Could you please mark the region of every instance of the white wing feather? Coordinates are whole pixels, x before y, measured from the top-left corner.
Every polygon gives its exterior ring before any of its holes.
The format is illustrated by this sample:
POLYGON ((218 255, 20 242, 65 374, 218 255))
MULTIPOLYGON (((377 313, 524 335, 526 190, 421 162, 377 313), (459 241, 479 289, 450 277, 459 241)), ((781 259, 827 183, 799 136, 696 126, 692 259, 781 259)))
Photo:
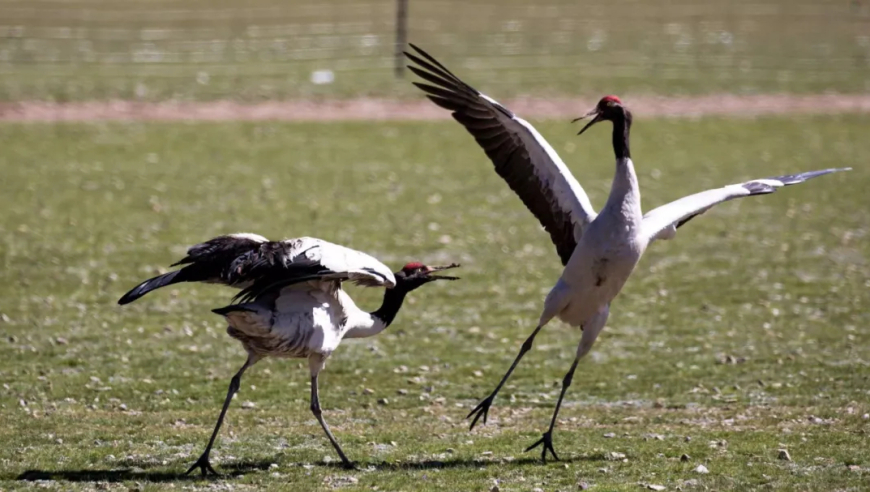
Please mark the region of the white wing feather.
POLYGON ((291 250, 291 264, 299 262, 312 263, 317 263, 334 273, 323 278, 341 280, 349 280, 365 286, 377 286, 390 288, 394 287, 396 282, 394 275, 387 266, 368 254, 323 240, 310 237, 302 237, 286 241, 295 243, 291 250))
POLYGON ((575 226, 574 234, 575 240, 579 243, 583 231, 596 217, 596 213, 587 194, 568 168, 545 138, 529 123, 524 119, 514 116, 513 120, 521 125, 529 133, 517 131, 529 153, 531 161, 535 168, 535 174, 550 187, 560 208, 569 214, 575 226))
POLYGON ((660 239, 672 239, 675 235, 676 229, 692 218, 705 212, 715 205, 736 198, 773 193, 777 188, 801 183, 816 177, 835 172, 852 170, 850 168, 828 169, 769 178, 757 179, 738 184, 734 184, 693 194, 657 208, 647 213, 643 218, 643 236, 649 241, 660 239))

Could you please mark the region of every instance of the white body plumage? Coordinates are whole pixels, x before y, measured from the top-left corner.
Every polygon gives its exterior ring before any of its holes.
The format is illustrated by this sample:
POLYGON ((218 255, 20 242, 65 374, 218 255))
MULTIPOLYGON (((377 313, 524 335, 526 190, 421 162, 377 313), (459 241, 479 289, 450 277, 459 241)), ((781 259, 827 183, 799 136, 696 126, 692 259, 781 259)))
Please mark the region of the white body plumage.
POLYGON ((416 54, 404 53, 414 63, 408 68, 427 83, 414 82, 435 104, 452 112, 452 116, 471 133, 493 163, 495 169, 549 233, 564 266, 561 277, 547 295, 536 329, 523 344, 519 354, 494 391, 469 414, 473 427, 482 416, 484 423, 494 398, 532 343, 539 330, 555 317, 583 331, 573 364, 563 381, 563 387, 550 428, 531 448, 544 444, 543 458, 548 450, 553 453, 551 434, 560 405, 578 362, 591 348, 607 320, 611 303, 620 292, 649 244, 656 239, 672 239, 679 227, 716 204, 735 198, 770 193, 780 187, 800 183, 815 177, 842 170, 832 169, 755 180, 697 193, 657 208, 643 216, 639 187, 629 149, 630 113, 617 96, 605 96, 587 116, 595 117, 580 133, 597 121, 613 121, 613 145, 616 156, 616 170, 608 200, 601 212, 596 214, 586 193, 554 150, 532 126, 493 99, 471 87, 418 47, 411 45, 416 54))
POLYGON ((229 324, 227 331, 230 336, 240 341, 249 352, 262 356, 270 356, 290 358, 307 358, 316 353, 325 358, 330 356, 344 338, 356 338, 376 335, 388 327, 383 320, 359 308, 345 291, 330 284, 316 281, 283 288, 272 306, 265 303, 251 303, 243 305, 250 310, 231 311, 225 315, 229 324))
POLYGON ((318 239, 306 237, 284 241, 289 245, 285 267, 293 264, 314 263, 322 265, 332 272, 281 288, 270 295, 261 295, 250 302, 238 305, 239 309, 223 313, 228 321, 228 334, 242 343, 246 350, 261 357, 268 356, 291 358, 307 358, 316 353, 326 359, 338 346, 343 338, 351 332, 373 336, 386 328, 387 324, 380 318, 360 309, 342 288, 342 280, 352 280, 362 285, 392 288, 396 282, 394 275, 385 265, 367 254, 318 239))
POLYGON ((558 281, 547 297, 539 323, 544 324, 554 316, 571 326, 583 327, 583 340, 581 344, 586 350, 590 349, 608 317, 610 303, 618 295, 640 259, 647 244, 641 234, 642 217, 641 213, 640 194, 631 159, 627 158, 617 161, 617 173, 612 186, 610 198, 604 208, 594 218, 583 232, 558 281))
POLYGON ((158 288, 181 282, 198 282, 217 283, 241 289, 234 299, 241 302, 213 311, 224 316, 228 323, 227 334, 241 342, 248 353, 247 361, 232 379, 220 416, 204 453, 188 472, 200 467, 203 473, 215 473, 209 462, 209 454, 232 397, 239 388, 241 377, 245 370, 264 357, 307 358, 311 377, 311 409, 344 464, 351 466, 322 416, 318 393, 318 375, 328 358, 344 338, 373 336, 387 328, 399 310, 406 294, 424 284, 439 279, 452 280, 456 277, 434 276, 433 272, 459 266, 433 267, 411 262, 395 274, 379 261, 367 254, 315 238, 307 237, 274 242, 255 234, 241 233, 222 236, 191 247, 186 257, 174 265, 182 268, 144 281, 121 297, 118 304, 127 304, 158 288), (342 288, 343 281, 351 281, 361 285, 385 288, 383 304, 376 312, 362 311, 342 288))

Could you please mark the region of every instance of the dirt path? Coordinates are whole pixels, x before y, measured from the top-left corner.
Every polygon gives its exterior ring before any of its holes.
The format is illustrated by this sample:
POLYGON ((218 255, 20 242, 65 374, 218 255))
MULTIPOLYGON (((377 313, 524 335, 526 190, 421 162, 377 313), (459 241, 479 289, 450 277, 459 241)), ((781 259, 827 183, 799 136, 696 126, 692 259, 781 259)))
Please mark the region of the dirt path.
MULTIPOLYGON (((449 118, 449 113, 423 99, 412 101, 361 98, 321 102, 281 101, 245 104, 228 101, 179 103, 172 102, 152 103, 121 101, 69 103, 50 103, 36 102, 0 103, 0 121, 22 122, 97 121, 168 121, 185 120, 218 121, 242 120, 325 121, 348 120, 432 120, 449 118)), ((853 113, 870 113, 870 95, 763 95, 751 96, 719 95, 718 96, 666 97, 639 96, 624 98, 626 102, 640 118, 660 116, 687 117, 718 115, 745 117, 770 114, 853 113)), ((573 118, 593 107, 596 101, 592 99, 518 99, 505 102, 509 108, 526 118, 573 118)))

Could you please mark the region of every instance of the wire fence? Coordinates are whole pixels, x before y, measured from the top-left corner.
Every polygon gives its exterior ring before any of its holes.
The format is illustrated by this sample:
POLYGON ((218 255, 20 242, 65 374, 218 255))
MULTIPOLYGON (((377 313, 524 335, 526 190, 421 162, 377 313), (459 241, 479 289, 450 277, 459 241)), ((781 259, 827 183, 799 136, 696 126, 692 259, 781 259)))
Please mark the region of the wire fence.
MULTIPOLYGON (((408 0, 408 38, 463 73, 465 78, 496 96, 598 94, 605 92, 664 94, 870 92, 870 5, 865 0, 821 1, 666 1, 518 1, 408 0)), ((99 99, 182 100, 332 98, 367 96, 404 97, 413 93, 407 82, 396 80, 394 63, 397 0, 358 3, 347 0, 299 1, 256 0, 252 2, 152 0, 109 1, 81 0, 0 0, 0 99, 94 100, 99 99)))

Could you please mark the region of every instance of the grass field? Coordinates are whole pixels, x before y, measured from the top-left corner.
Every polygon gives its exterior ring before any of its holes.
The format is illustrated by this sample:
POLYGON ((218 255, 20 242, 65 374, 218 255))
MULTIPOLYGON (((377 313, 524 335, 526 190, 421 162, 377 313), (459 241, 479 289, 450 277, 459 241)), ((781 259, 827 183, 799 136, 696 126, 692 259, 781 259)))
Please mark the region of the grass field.
MULTIPOLYGON (((0 275, 0 488, 248 490, 268 485, 270 490, 490 491, 576 490, 581 482, 602 490, 638 490, 651 484, 686 490, 866 490, 870 485, 868 377, 870 358, 870 222, 867 205, 870 116, 830 116, 755 120, 641 120, 635 125, 633 149, 647 209, 692 191, 752 178, 849 164, 856 169, 763 197, 723 204, 681 229, 676 241, 655 243, 614 305, 608 327, 578 371, 554 438, 563 462, 540 465, 537 453, 521 453, 545 428, 580 335, 555 322, 545 330, 494 406, 489 423, 469 434, 464 416, 496 383, 537 319, 543 297, 561 269, 548 237, 498 177, 470 137, 452 122, 369 124, 133 124, 3 125, 0 131, 0 229, 2 260, 0 275), (243 351, 209 310, 227 304, 230 290, 191 284, 161 291, 122 309, 114 303, 128 288, 181 257, 187 245, 231 231, 252 231, 274 238, 314 235, 369 252, 396 268, 408 260, 463 263, 462 281, 415 291, 392 328, 377 338, 344 343, 330 361, 320 383, 325 416, 359 470, 343 471, 308 408, 308 372, 301 360, 266 360, 247 373, 218 440, 212 463, 231 476, 217 483, 179 477, 205 446, 231 376, 244 361, 243 351), (779 449, 788 449, 792 461, 778 460, 779 449), (710 473, 693 472, 702 463, 710 473)), ((608 130, 598 127, 580 138, 563 121, 539 124, 600 208, 614 172, 608 130)), ((376 306, 380 292, 354 290, 366 307, 376 306)))
MULTIPOLYGON (((667 94, 868 92, 870 83, 870 6, 866 2, 831 0, 638 1, 634 0, 548 0, 531 4, 518 0, 409 0, 409 40, 422 46, 453 67, 475 72, 475 83, 502 98, 533 94, 540 96, 613 93, 667 94)), ((248 101, 326 97, 387 96, 417 96, 412 86, 392 76, 396 0, 300 0, 290 3, 277 0, 256 0, 242 4, 226 0, 0 0, 0 101, 37 100, 71 101, 118 98, 144 100, 210 100, 230 98, 248 101), (317 83, 316 71, 334 77, 317 83)))

